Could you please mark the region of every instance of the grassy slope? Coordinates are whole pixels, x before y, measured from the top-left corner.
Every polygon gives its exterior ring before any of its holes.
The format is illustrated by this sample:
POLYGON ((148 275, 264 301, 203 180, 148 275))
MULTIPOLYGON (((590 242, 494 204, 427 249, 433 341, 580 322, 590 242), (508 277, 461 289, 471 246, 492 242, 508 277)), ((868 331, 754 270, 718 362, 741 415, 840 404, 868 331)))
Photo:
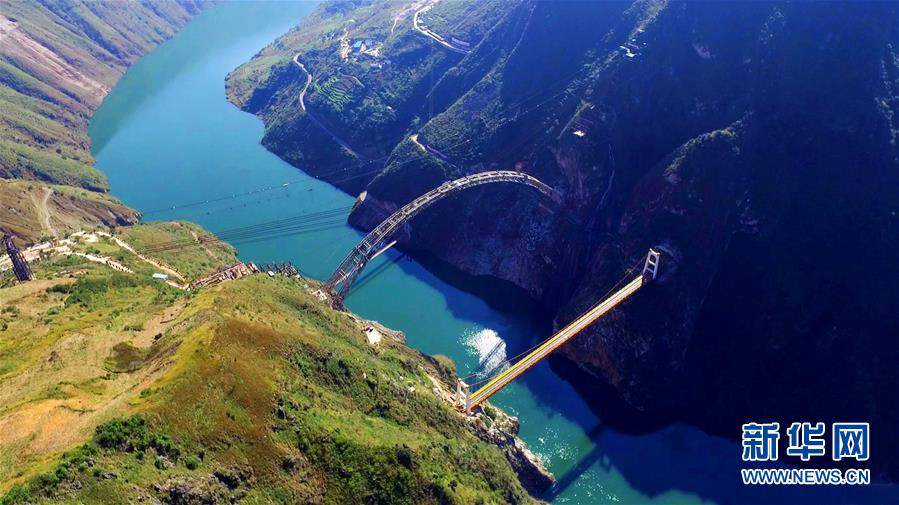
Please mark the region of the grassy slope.
MULTIPOLYGON (((136 275, 119 274, 104 266, 72 257, 32 263, 32 268, 38 280, 8 287, 9 271, 3 273, 0 292, 0 413, 0 480, 7 485, 24 472, 48 466, 57 453, 89 437, 94 427, 124 409, 128 400, 162 371, 159 365, 132 369, 116 365, 116 357, 131 347, 142 349, 151 346, 155 336, 173 324, 172 320, 184 306, 184 293, 162 283, 150 281, 151 268, 136 269, 136 275)), ((73 244, 72 249, 115 257, 121 250, 110 243, 73 244)))
MULTIPOLYGON (((164 258, 167 265, 173 268, 187 278, 193 280, 210 272, 222 265, 230 265, 236 262, 236 250, 229 244, 222 242, 206 242, 204 247, 179 247, 185 244, 196 244, 196 237, 208 237, 208 233, 199 226, 192 223, 182 222, 154 222, 140 224, 119 230, 119 236, 138 251, 146 250, 150 247, 172 246, 172 249, 150 254, 152 256, 160 256, 164 258)), ((139 264, 134 268, 140 268, 139 264)))
MULTIPOLYGON (((102 266, 76 267, 65 261, 36 265, 39 281, 0 290, 3 305, 0 356, 4 359, 0 395, 0 488, 7 492, 2 503, 43 502, 88 503, 138 500, 143 495, 164 499, 242 499, 246 502, 321 503, 494 503, 530 501, 499 449, 477 440, 454 411, 435 396, 430 376, 449 383, 451 370, 389 338, 376 350, 368 345, 356 323, 348 315, 330 310, 295 280, 253 276, 188 295, 138 275, 114 274, 102 266), (73 280, 61 275, 85 267, 73 280), (92 436, 93 427, 105 422, 92 436)), ((138 232, 162 237, 171 226, 138 232)), ((175 265, 178 259, 162 256, 162 260, 175 265)))

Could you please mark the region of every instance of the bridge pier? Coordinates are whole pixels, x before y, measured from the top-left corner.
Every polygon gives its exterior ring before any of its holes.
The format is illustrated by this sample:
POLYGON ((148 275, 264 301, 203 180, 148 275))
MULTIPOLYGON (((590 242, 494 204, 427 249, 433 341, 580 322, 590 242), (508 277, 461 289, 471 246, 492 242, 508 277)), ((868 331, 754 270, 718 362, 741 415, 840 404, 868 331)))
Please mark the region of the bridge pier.
POLYGON ((21 252, 15 244, 11 235, 5 235, 3 238, 3 242, 12 263, 14 273, 19 281, 24 282, 34 279, 28 263, 25 259, 21 252))
POLYGON ((471 397, 470 386, 461 379, 457 379, 456 400, 458 406, 463 409, 464 412, 469 415, 471 414, 471 397))
POLYGON ((644 264, 642 275, 645 283, 656 279, 661 254, 656 250, 651 248, 648 252, 644 264))

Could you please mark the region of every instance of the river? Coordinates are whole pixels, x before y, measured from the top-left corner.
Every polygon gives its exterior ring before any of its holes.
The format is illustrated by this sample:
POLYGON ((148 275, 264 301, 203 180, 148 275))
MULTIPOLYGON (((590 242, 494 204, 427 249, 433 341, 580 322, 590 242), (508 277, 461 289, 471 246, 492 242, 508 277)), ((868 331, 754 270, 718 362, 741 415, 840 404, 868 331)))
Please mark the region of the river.
MULTIPOLYGON (((213 233, 300 214, 350 206, 354 199, 328 185, 308 177, 259 145, 263 130, 262 122, 225 101, 224 76, 296 23, 315 6, 310 2, 225 2, 201 14, 172 39, 135 64, 112 91, 94 117, 89 130, 98 167, 109 176, 113 195, 146 214, 146 220, 180 219, 196 221, 213 233), (251 195, 229 198, 196 207, 170 209, 175 205, 237 195, 261 187, 279 188, 251 195)), ((676 425, 648 434, 630 435, 607 429, 567 383, 542 363, 494 398, 493 402, 522 419, 521 436, 560 481, 545 499, 558 503, 715 503, 774 501, 787 502, 810 497, 807 490, 760 491, 739 483, 740 449, 737 443, 709 436, 690 426, 676 425)), ((498 310, 462 288, 468 279, 448 271, 439 278, 416 262, 391 251, 371 263, 346 303, 350 310, 404 332, 410 345, 428 354, 445 354, 456 361, 461 374, 474 370, 488 351, 501 341, 510 357, 548 336, 548 329, 523 309, 510 312, 498 310)), ((260 262, 291 260, 308 275, 325 279, 362 234, 339 224, 317 232, 237 245, 242 259, 260 262)), ((815 501, 886 501, 886 495, 862 496, 843 489, 815 497, 815 501)), ((527 307, 527 301, 514 299, 503 305, 527 307)))

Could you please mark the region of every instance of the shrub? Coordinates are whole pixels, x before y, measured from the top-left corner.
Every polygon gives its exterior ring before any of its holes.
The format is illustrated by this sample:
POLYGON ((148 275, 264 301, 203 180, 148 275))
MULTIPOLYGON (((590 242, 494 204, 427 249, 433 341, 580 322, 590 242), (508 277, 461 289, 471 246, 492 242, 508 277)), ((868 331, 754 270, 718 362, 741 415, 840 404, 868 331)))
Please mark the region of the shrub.
POLYGON ((4 496, 0 497, 0 505, 10 505, 24 503, 28 500, 30 495, 27 488, 19 483, 10 488, 9 491, 4 496))
POLYGON ((50 286, 47 290, 48 293, 60 293, 67 294, 71 293, 74 286, 74 284, 58 284, 54 286, 50 286))
POLYGON ((104 361, 104 368, 108 371, 117 373, 134 371, 142 366, 147 355, 146 351, 136 347, 127 342, 120 342, 113 347, 111 353, 104 361))
POLYGON ((146 448, 146 441, 149 436, 145 418, 139 414, 126 419, 116 419, 100 425, 96 429, 94 437, 94 441, 102 448, 119 450, 127 452, 133 452, 136 450, 142 450, 146 448))
POLYGON ((199 458, 195 455, 191 455, 186 458, 184 462, 187 469, 191 470, 195 470, 199 466, 200 462, 199 458))
POLYGON ((114 274, 106 277, 85 277, 79 278, 72 288, 69 295, 65 301, 65 306, 78 305, 88 308, 92 307, 95 300, 111 289, 116 288, 136 287, 142 284, 133 276, 118 274, 114 274))

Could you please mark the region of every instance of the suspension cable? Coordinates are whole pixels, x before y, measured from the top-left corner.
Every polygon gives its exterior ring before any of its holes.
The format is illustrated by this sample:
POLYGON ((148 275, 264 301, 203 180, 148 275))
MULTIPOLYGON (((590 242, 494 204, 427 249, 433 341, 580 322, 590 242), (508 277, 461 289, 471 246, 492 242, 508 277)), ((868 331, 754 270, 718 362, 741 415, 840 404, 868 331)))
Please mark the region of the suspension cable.
MULTIPOLYGON (((258 187, 249 191, 181 204, 174 205, 162 208, 152 209, 142 212, 143 215, 147 215, 200 206, 208 204, 276 190, 289 187, 295 184, 317 180, 327 176, 345 172, 351 168, 364 166, 390 157, 388 155, 380 158, 350 165, 328 172, 306 176, 302 178, 289 180, 284 183, 258 187)), ((323 181, 332 185, 381 172, 386 168, 382 166, 381 167, 335 180, 329 181, 323 181)), ((400 166, 425 158, 429 153, 419 153, 414 157, 397 163, 391 166, 400 166)), ((450 146, 445 150, 450 150, 471 142, 471 138, 450 146)), ((454 139, 460 138, 462 133, 449 138, 454 139)))

